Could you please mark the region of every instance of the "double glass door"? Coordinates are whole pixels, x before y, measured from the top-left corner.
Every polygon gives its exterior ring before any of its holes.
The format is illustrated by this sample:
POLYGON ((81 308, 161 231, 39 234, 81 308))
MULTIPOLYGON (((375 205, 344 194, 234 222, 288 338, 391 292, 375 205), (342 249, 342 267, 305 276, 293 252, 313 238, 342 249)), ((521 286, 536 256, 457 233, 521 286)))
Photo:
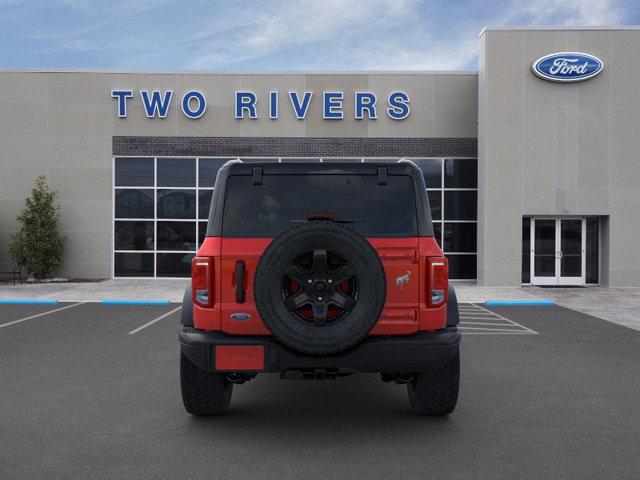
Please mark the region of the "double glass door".
POLYGON ((531 232, 531 283, 535 285, 581 285, 585 283, 586 222, 584 218, 533 218, 531 232))

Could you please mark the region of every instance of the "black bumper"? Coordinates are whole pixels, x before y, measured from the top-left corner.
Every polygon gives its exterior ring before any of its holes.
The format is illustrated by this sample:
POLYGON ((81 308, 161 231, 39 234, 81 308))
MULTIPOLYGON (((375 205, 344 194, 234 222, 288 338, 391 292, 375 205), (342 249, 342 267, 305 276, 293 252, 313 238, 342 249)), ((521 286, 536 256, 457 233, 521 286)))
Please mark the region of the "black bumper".
POLYGON ((182 352, 199 368, 208 371, 215 371, 215 346, 220 345, 263 345, 265 351, 264 372, 308 371, 323 370, 327 372, 344 373, 366 372, 379 373, 402 373, 431 371, 445 364, 458 352, 461 336, 457 328, 448 328, 434 332, 425 332, 407 336, 369 336, 357 346, 341 354, 326 356, 313 356, 300 354, 281 345, 271 337, 259 336, 232 336, 224 333, 198 330, 191 327, 183 327, 179 337, 182 352))

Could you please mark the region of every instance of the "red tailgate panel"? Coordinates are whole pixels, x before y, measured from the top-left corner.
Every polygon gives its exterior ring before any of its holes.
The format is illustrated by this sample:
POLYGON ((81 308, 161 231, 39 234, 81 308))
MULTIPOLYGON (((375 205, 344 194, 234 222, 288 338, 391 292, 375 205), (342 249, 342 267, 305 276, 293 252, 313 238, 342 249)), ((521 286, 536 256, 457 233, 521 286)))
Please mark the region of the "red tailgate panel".
MULTIPOLYGON (((406 335, 422 330, 432 330, 443 328, 446 323, 446 305, 436 309, 427 309, 425 272, 427 256, 441 256, 442 252, 433 237, 411 237, 407 238, 372 238, 368 239, 381 258, 387 281, 387 294, 385 307, 378 322, 371 331, 371 335, 406 335)), ((194 308, 195 328, 222 330, 227 333, 241 335, 271 335, 260 317, 254 302, 253 283, 256 267, 263 252, 273 239, 267 238, 223 238, 208 237, 197 255, 208 255, 216 253, 222 256, 215 259, 215 290, 214 309, 194 308), (236 303, 236 264, 239 260, 245 262, 245 302, 236 303), (249 314, 245 320, 234 320, 231 316, 238 313, 249 314)))

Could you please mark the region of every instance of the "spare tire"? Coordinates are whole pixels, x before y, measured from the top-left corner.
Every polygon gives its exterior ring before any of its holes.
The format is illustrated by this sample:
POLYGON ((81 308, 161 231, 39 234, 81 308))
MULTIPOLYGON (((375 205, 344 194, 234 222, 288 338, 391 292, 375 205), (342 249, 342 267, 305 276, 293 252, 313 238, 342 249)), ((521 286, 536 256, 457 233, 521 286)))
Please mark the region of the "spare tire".
POLYGON ((319 355, 337 353, 348 349, 364 339, 380 317, 386 298, 386 278, 380 258, 366 239, 345 225, 327 221, 313 221, 290 228, 275 239, 264 252, 258 264, 254 280, 254 294, 256 305, 262 319, 276 340, 288 347, 302 353, 319 355))

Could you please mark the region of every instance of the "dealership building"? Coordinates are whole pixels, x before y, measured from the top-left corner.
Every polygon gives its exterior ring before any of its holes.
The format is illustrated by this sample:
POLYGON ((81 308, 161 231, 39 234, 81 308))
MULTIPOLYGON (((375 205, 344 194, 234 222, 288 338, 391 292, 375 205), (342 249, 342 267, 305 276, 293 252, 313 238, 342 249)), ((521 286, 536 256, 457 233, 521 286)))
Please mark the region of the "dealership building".
POLYGON ((479 71, 437 72, 149 73, 94 71, 0 71, 0 271, 12 270, 7 244, 11 233, 19 228, 15 218, 38 175, 46 174, 50 185, 59 192, 62 232, 68 236, 63 267, 54 275, 75 278, 146 277, 188 277, 191 260, 204 236, 217 169, 229 159, 326 162, 378 159, 411 159, 423 170, 437 239, 449 260, 452 279, 474 279, 481 285, 581 285, 640 286, 640 28, 489 28, 479 34, 479 71))

